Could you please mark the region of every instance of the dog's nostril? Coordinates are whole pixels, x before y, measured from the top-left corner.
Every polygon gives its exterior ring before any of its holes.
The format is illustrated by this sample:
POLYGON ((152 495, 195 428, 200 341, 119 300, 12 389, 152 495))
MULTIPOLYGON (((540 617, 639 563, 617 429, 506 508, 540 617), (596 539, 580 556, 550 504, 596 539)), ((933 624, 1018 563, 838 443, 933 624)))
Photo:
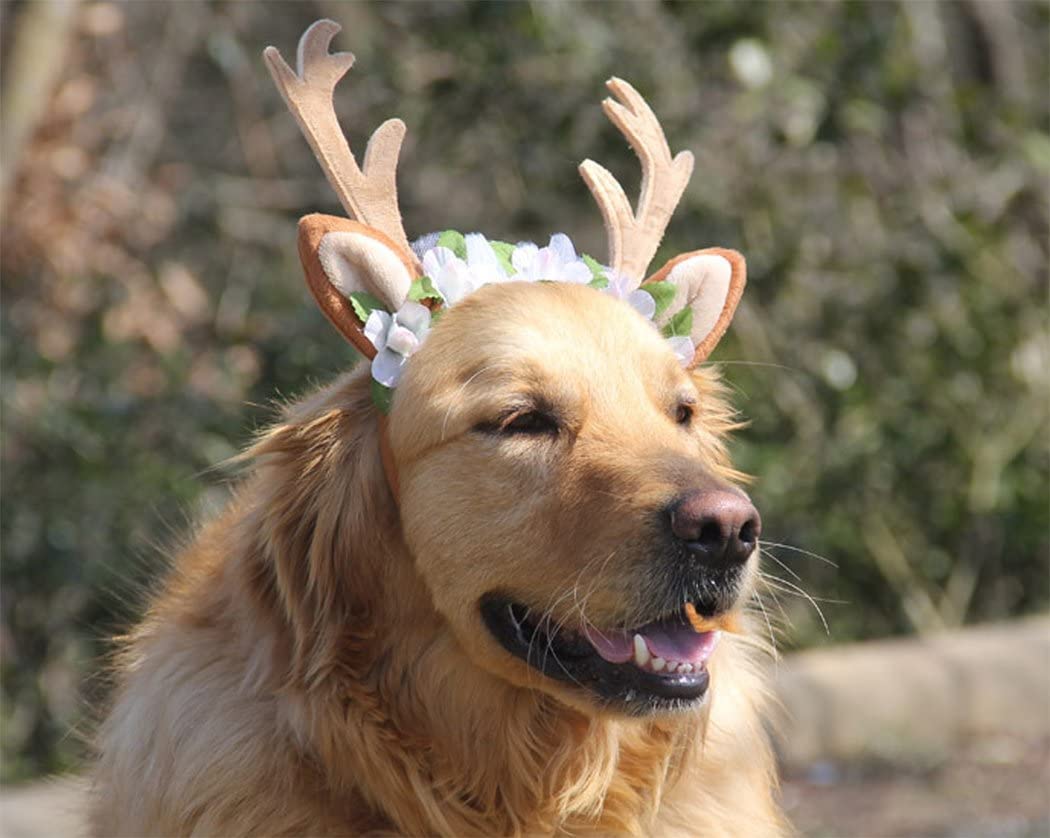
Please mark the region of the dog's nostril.
POLYGON ((754 545, 757 541, 757 523, 755 519, 751 518, 744 523, 739 533, 739 540, 746 545, 754 545))
POLYGON ((674 536, 683 543, 687 550, 702 560, 720 564, 745 562, 754 551, 760 531, 760 519, 756 509, 744 495, 729 490, 694 491, 681 497, 671 506, 671 529, 674 536))
POLYGON ((703 523, 695 540, 704 546, 717 547, 725 540, 721 524, 717 521, 713 520, 708 520, 703 523))

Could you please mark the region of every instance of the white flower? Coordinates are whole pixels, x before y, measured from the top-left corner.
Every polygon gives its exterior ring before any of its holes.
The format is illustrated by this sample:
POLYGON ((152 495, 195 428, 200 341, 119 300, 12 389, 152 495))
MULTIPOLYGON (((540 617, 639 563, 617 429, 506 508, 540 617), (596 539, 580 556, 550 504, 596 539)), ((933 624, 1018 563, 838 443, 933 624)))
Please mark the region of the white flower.
POLYGON ((451 249, 441 246, 435 246, 423 253, 422 260, 425 275, 429 277, 447 306, 452 306, 464 297, 486 284, 505 281, 507 274, 488 241, 480 234, 475 233, 465 236, 466 260, 459 258, 451 249))
POLYGON ((371 364, 372 377, 382 385, 392 388, 396 386, 401 376, 403 366, 409 357, 417 351, 430 329, 430 312, 424 305, 410 301, 403 304, 399 310, 392 315, 377 308, 370 313, 364 327, 364 333, 378 351, 371 364))
POLYGON ((430 278, 435 288, 441 295, 446 305, 451 306, 477 288, 466 263, 446 247, 437 246, 425 253, 422 260, 425 275, 430 278))
POLYGON ((692 361, 695 355, 696 349, 691 337, 687 336, 677 336, 666 339, 672 350, 678 358, 683 367, 687 367, 692 361))
POLYGON ((476 282, 476 287, 495 282, 502 282, 507 280, 507 273, 489 242, 483 235, 476 233, 465 235, 466 255, 467 265, 476 282))
POLYGON ((629 304, 647 320, 652 320, 656 312, 656 302, 652 295, 639 288, 631 288, 636 283, 629 277, 607 268, 605 272, 608 282, 604 291, 612 296, 629 304))
POLYGON ((551 236, 548 247, 540 248, 532 243, 519 243, 510 257, 516 272, 512 279, 527 281, 559 281, 580 284, 587 284, 592 281, 593 275, 583 260, 578 257, 570 239, 564 233, 551 236))

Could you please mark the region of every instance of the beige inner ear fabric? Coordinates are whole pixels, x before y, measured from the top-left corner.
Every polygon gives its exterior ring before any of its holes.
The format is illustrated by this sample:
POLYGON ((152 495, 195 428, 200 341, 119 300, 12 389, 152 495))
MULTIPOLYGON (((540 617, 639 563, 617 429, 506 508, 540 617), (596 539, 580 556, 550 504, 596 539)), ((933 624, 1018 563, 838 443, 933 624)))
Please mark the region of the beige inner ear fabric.
POLYGON ((695 345, 699 346, 717 324, 725 307, 729 292, 732 269, 730 262, 723 257, 713 254, 701 254, 685 260, 674 267, 665 279, 676 286, 675 299, 661 317, 661 325, 667 322, 671 316, 688 306, 694 310, 691 337, 695 345))
POLYGON ((317 250, 318 259, 330 282, 345 296, 349 297, 349 293, 364 291, 376 297, 392 311, 396 311, 407 299, 412 279, 399 255, 374 238, 354 232, 331 232, 324 235, 317 250))

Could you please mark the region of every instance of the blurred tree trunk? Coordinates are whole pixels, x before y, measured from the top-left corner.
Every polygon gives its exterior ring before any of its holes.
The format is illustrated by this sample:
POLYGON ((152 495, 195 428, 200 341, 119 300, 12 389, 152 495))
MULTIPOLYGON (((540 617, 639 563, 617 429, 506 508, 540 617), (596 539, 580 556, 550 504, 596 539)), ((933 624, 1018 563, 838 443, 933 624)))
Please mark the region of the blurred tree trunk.
POLYGON ((44 113, 63 66, 74 24, 78 0, 36 0, 24 4, 19 11, 10 48, 3 62, 2 113, 0 120, 0 215, 5 205, 8 189, 17 170, 22 151, 44 113))

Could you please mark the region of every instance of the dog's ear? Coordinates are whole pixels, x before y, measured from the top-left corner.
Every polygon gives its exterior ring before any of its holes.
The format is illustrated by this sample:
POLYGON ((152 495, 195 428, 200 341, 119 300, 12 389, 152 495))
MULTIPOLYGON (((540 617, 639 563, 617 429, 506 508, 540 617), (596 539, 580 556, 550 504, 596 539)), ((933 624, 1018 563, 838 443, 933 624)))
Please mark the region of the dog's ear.
POLYGON ((643 283, 642 287, 656 283, 668 283, 673 289, 674 295, 670 302, 656 318, 657 324, 669 334, 690 337, 695 347, 695 354, 687 366, 692 367, 706 360, 727 329, 741 297, 746 281, 746 265, 743 255, 733 250, 718 248, 709 248, 678 255, 665 264, 663 268, 643 283))
POLYGON ((381 232, 358 222, 333 216, 314 214, 299 220, 298 246, 308 285, 324 314, 348 341, 369 359, 377 352, 362 330, 369 310, 377 305, 388 311, 397 311, 407 298, 411 284, 417 273, 413 258, 381 232))

